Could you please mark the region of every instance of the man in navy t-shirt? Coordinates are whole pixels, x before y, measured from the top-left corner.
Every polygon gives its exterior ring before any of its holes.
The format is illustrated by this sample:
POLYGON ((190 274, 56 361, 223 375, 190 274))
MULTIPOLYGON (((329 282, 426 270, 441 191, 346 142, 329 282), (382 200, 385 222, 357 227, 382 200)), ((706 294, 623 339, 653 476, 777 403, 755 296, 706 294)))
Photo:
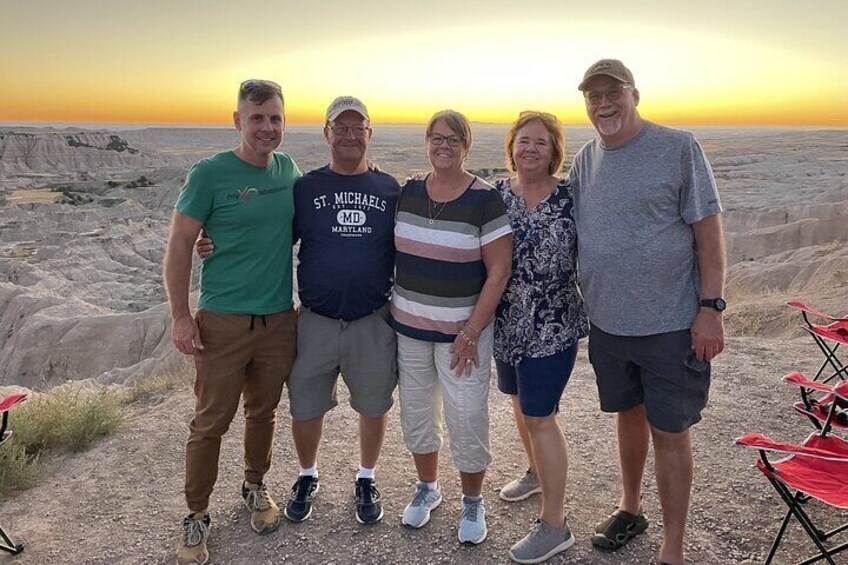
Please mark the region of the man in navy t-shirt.
POLYGON ((388 174, 369 170, 365 155, 372 133, 368 111, 360 100, 346 95, 335 99, 327 110, 324 134, 333 155, 330 164, 306 174, 297 181, 294 191, 295 210, 294 239, 299 241, 297 276, 301 306, 298 315, 297 357, 288 383, 293 437, 301 469, 285 511, 286 518, 299 523, 311 515, 313 498, 318 490, 317 454, 322 434, 324 414, 337 405, 335 388, 340 373, 350 392, 350 404, 359 415, 360 445, 360 469, 355 480, 356 518, 362 524, 376 523, 384 516, 373 473, 384 438, 387 411, 393 406, 392 393, 397 383, 396 336, 386 321, 395 257, 393 234, 395 209, 401 186, 388 174))

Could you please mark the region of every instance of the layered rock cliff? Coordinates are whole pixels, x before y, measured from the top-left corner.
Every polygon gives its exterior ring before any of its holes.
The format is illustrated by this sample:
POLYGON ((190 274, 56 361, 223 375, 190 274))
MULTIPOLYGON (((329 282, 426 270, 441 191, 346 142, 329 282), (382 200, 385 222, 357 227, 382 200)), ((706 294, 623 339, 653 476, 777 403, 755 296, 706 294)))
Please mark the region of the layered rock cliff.
POLYGON ((22 132, 0 131, 0 173, 8 173, 96 171, 105 168, 139 168, 167 165, 167 159, 155 151, 138 149, 118 134, 109 132, 22 132))

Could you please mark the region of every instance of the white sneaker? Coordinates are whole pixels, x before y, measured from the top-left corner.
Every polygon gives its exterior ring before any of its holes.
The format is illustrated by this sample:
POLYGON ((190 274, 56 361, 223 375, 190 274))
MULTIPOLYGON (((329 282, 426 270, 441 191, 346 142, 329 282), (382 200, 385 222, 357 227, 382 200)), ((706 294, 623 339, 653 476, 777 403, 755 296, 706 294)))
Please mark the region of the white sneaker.
POLYGON ((430 512, 441 504, 442 498, 439 485, 434 489, 430 489, 422 481, 417 481, 415 494, 410 502, 404 509, 402 520, 402 525, 414 528, 420 528, 427 524, 430 518, 430 512))
POLYGON ((478 544, 484 541, 487 536, 487 528, 485 518, 485 508, 482 496, 472 498, 467 496, 462 496, 462 516, 459 524, 458 533, 459 541, 463 543, 478 544))

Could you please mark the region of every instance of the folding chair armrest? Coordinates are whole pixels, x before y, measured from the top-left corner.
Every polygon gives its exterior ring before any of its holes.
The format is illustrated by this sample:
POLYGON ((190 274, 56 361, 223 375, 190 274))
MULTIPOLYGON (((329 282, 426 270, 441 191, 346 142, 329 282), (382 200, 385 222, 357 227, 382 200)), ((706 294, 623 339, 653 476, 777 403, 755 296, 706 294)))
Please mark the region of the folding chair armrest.
POLYGON ((848 345, 848 321, 839 321, 827 326, 811 325, 808 328, 804 327, 808 332, 827 340, 840 344, 848 345))
POLYGON ((15 405, 23 401, 27 398, 27 394, 23 393, 17 393, 8 396, 1 401, 0 402, 0 413, 4 413, 11 409, 15 405))
POLYGON ((755 449, 791 455, 800 455, 833 461, 848 463, 848 454, 839 453, 825 449, 774 441, 764 435, 755 433, 750 433, 735 440, 736 444, 755 449))
POLYGON ((833 394, 835 386, 823 382, 810 380, 810 379, 801 373, 796 371, 787 374, 783 377, 783 381, 806 389, 819 391, 824 393, 833 394))
POLYGON ((0 414, 2 414, 2 419, 0 419, 0 446, 11 436, 11 432, 7 432, 9 411, 12 407, 26 399, 27 395, 24 393, 17 393, 8 396, 0 402, 0 414))
POLYGON ((798 309, 804 313, 805 321, 808 321, 806 315, 808 313, 820 318, 832 321, 848 321, 848 317, 835 317, 809 306, 805 303, 801 301, 793 301, 795 300, 786 302, 788 306, 798 309))
POLYGON ((800 387, 804 389, 815 390, 820 392, 837 396, 843 400, 848 401, 848 381, 842 380, 833 385, 819 381, 813 381, 798 371, 786 374, 783 378, 783 381, 800 387))

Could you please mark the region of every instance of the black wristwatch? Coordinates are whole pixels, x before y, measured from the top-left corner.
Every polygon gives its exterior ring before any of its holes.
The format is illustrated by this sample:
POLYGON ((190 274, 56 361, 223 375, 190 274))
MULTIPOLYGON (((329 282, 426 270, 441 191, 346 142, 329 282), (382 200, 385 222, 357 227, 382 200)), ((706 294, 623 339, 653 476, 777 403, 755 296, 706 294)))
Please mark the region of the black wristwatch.
POLYGON ((726 301, 722 298, 715 298, 713 299, 704 299, 700 300, 700 306, 712 308, 720 312, 724 311, 726 309, 727 305, 726 301))

